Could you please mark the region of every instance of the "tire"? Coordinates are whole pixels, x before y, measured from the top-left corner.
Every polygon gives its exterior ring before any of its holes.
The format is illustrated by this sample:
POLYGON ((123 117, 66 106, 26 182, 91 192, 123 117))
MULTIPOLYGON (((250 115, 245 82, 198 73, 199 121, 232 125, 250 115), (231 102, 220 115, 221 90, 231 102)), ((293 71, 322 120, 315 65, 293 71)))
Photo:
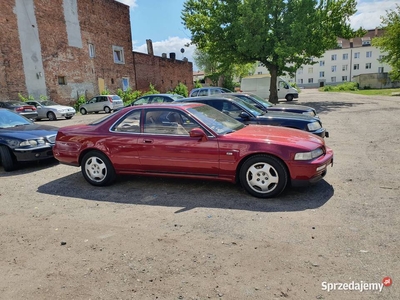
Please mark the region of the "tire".
POLYGON ((87 110, 85 108, 81 108, 80 111, 80 112, 82 115, 86 115, 87 114, 87 110))
POLYGON ((16 162, 9 148, 6 146, 1 145, 0 148, 0 155, 1 163, 5 171, 7 172, 15 170, 16 166, 16 162))
POLYGON ((105 113, 111 113, 111 111, 110 107, 107 106, 105 107, 104 108, 105 113))
POLYGON ((294 96, 293 98, 293 95, 289 94, 287 96, 286 94, 286 99, 288 102, 293 100, 294 96))
POLYGON ((48 112, 47 116, 50 121, 54 121, 58 119, 57 118, 56 115, 52 112, 48 112))
POLYGON ((70 115, 69 117, 64 117, 68 120, 73 118, 71 117, 70 115))
POLYGON ((268 155, 256 155, 247 159, 243 164, 240 170, 240 182, 244 189, 250 194, 259 198, 270 198, 279 195, 286 187, 288 180, 288 173, 283 163, 275 157, 268 155))
POLYGON ((116 175, 115 170, 111 162, 106 155, 98 151, 91 151, 84 155, 81 165, 81 170, 84 177, 86 181, 95 186, 105 186, 111 184, 115 179, 116 175))

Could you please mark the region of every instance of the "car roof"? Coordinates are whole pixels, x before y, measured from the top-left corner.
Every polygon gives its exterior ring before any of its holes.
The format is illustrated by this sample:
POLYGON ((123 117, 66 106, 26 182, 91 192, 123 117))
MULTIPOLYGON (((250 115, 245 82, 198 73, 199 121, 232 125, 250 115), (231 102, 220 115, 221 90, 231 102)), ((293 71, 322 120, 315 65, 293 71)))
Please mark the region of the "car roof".
POLYGON ((201 103, 183 102, 177 101, 175 102, 168 102, 160 103, 146 104, 134 106, 125 107, 129 109, 140 109, 153 108, 151 109, 158 108, 183 108, 185 109, 200 106, 206 105, 201 103))

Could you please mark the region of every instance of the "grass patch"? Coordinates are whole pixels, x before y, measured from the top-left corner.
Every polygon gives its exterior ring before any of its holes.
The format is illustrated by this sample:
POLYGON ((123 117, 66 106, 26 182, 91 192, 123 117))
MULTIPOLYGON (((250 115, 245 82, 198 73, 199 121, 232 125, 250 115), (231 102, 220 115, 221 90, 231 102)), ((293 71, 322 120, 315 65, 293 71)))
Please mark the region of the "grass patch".
POLYGON ((376 95, 385 96, 390 96, 394 94, 398 95, 399 93, 400 95, 400 88, 388 89, 364 89, 362 90, 358 89, 358 84, 354 82, 348 82, 334 86, 326 86, 319 88, 319 91, 326 92, 346 92, 354 94, 366 95, 370 95, 372 96, 376 95))

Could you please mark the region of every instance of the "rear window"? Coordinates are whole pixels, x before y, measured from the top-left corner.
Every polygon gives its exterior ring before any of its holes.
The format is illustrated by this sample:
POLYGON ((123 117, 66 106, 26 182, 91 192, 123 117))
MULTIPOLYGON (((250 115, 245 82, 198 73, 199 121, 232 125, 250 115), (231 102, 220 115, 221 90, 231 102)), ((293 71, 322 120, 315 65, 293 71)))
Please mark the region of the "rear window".
POLYGON ((113 95, 112 98, 114 100, 123 100, 117 95, 113 95))

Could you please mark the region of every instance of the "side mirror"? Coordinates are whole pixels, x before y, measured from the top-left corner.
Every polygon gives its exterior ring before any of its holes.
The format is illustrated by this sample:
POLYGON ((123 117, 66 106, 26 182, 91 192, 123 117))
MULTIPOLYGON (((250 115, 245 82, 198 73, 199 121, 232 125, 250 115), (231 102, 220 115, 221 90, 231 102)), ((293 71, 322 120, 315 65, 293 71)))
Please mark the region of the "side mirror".
POLYGON ((198 128, 193 128, 189 133, 190 137, 194 138, 198 138, 202 141, 207 141, 208 139, 207 135, 206 134, 202 129, 197 127, 198 128))
POLYGON ((239 117, 242 119, 249 119, 250 117, 248 113, 243 111, 239 114, 239 117))

